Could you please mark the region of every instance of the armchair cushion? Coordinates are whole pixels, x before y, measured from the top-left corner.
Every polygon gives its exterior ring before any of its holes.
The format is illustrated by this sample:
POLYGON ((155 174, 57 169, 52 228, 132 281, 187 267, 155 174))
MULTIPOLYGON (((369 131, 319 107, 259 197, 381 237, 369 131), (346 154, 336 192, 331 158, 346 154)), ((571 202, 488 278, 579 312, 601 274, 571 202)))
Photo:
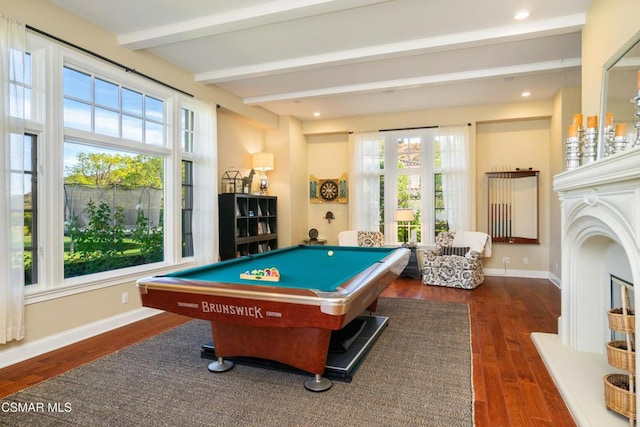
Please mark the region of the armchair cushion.
POLYGON ((446 246, 442 248, 442 255, 453 255, 464 256, 469 252, 470 248, 468 247, 466 247, 446 246))
POLYGON ((358 231, 358 246, 369 247, 382 247, 384 244, 384 238, 383 234, 379 231, 358 231))
POLYGON ((382 232, 378 231, 360 231, 350 230, 348 231, 343 231, 338 234, 338 244, 341 246, 353 246, 376 247, 380 247, 384 245, 384 236, 382 232))

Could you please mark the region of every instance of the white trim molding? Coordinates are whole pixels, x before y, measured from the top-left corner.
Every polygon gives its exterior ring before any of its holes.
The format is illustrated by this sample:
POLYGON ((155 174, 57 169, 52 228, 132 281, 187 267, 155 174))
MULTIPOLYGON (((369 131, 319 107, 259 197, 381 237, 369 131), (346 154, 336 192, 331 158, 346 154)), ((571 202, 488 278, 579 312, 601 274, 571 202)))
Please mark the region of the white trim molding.
POLYGON ((91 323, 72 329, 36 340, 24 344, 4 351, 0 351, 0 369, 43 354, 98 335, 161 313, 163 311, 143 307, 91 323))

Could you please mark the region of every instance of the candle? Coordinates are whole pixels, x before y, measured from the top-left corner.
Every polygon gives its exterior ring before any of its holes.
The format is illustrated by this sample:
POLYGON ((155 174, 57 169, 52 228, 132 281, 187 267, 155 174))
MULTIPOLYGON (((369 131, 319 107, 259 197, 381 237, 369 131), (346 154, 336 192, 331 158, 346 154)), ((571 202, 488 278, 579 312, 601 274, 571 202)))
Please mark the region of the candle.
POLYGON ((640 93, 640 70, 638 70, 638 76, 637 80, 638 90, 640 93))
POLYGON ((598 116, 596 115, 592 116, 588 116, 587 121, 587 129, 594 129, 598 127, 598 116))
POLYGON ((621 136, 625 136, 626 134, 626 123, 619 123, 615 125, 615 135, 616 137, 621 136))
POLYGON ((614 117, 613 113, 606 113, 606 117, 605 126, 611 126, 613 125, 613 121, 614 117))
POLYGON ((578 113, 577 113, 573 115, 573 124, 579 127, 579 128, 583 126, 583 115, 578 113))
POLYGON ((577 137, 578 135, 578 125, 574 124, 570 125, 569 124, 568 133, 568 137, 577 137))

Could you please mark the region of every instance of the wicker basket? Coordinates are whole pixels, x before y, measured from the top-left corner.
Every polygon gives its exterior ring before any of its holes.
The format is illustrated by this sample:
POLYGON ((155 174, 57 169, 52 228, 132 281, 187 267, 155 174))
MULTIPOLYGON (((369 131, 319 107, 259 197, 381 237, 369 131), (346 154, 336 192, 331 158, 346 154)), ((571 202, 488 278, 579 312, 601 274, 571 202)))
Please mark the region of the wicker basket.
POLYGON ((624 374, 610 374, 603 377, 605 388, 605 400, 607 408, 608 408, 630 419, 636 419, 636 394, 630 392, 624 388, 613 385, 619 383, 626 384, 628 389, 629 380, 629 376, 624 374))
POLYGON ((612 341, 607 344, 607 349, 608 363, 615 367, 635 375, 635 349, 632 345, 632 351, 627 350, 627 341, 612 341))
POLYGON ((611 330, 624 333, 634 333, 635 327, 635 317, 631 309, 632 314, 621 314, 623 309, 617 308, 619 309, 612 309, 608 311, 609 327, 611 330), (621 313, 616 313, 616 311, 620 311, 621 313))

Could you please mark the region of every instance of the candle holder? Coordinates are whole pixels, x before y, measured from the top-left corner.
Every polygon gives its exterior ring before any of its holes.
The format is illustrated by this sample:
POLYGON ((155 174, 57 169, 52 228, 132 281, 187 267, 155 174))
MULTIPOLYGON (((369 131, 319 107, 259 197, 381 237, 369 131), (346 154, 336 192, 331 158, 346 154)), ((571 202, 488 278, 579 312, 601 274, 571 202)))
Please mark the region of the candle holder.
POLYGON ((581 150, 581 142, 577 125, 573 125, 569 127, 569 131, 568 135, 566 142, 566 170, 572 170, 580 166, 581 150))
POLYGON ((597 143, 598 139, 597 134, 597 128, 587 128, 585 132, 582 155, 582 164, 588 164, 592 163, 596 160, 597 148, 597 143))
POLYGON ((615 153, 614 144, 614 139, 616 135, 614 123, 614 117, 613 113, 607 112, 605 115, 605 126, 603 130, 602 139, 602 146, 598 150, 599 157, 606 157, 615 153))
POLYGON ((614 143, 614 126, 610 125, 604 128, 603 135, 603 156, 606 157, 615 154, 614 143))
POLYGON ((626 133, 626 123, 617 123, 615 127, 614 135, 611 147, 611 154, 615 154, 624 151, 627 147, 628 143, 626 133))
POLYGON ((581 164, 586 165, 594 162, 597 160, 598 150, 598 116, 588 116, 586 129, 582 141, 582 153, 581 164))
POLYGON ((636 134, 635 138, 633 142, 630 146, 629 148, 633 148, 638 147, 640 146, 640 89, 639 91, 639 95, 634 98, 630 101, 635 103, 636 111, 635 116, 637 120, 634 126, 636 130, 636 134))

